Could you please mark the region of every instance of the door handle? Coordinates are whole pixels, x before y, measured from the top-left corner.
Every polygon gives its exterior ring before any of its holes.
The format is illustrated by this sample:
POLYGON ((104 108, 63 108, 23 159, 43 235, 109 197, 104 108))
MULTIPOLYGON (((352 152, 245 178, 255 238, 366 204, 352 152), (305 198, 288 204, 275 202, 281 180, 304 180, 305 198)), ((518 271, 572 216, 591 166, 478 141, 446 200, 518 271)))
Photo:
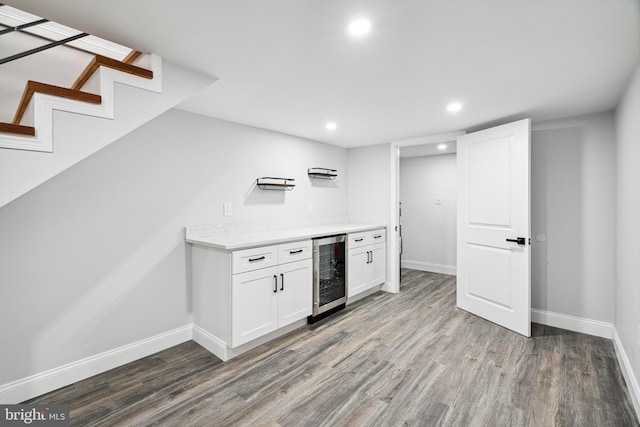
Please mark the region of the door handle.
POLYGON ((515 239, 506 239, 507 242, 513 242, 518 244, 519 245, 526 245, 526 238, 522 237, 518 237, 515 239))
POLYGON ((283 291, 284 289, 284 274, 281 273, 280 276, 281 280, 281 284, 280 291, 283 291))
POLYGON ((275 275, 273 276, 274 280, 274 288, 273 292, 276 293, 278 289, 277 288, 277 276, 275 275))

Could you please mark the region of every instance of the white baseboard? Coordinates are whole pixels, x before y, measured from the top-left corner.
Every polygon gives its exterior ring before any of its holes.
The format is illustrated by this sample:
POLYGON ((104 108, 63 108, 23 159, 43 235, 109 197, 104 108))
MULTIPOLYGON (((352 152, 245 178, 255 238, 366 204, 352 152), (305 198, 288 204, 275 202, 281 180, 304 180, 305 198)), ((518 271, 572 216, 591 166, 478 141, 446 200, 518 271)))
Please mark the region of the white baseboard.
POLYGON ((367 297, 381 290, 386 291, 385 288, 386 283, 383 285, 378 285, 364 291, 356 295, 347 297, 346 305, 350 305, 351 304, 367 297))
POLYGON ((307 325, 307 319, 306 317, 253 340, 249 342, 233 348, 228 347, 224 342, 200 327, 194 324, 193 327, 193 340, 215 355, 223 361, 227 361, 259 346, 273 340, 294 330, 307 325))
POLYGON ((193 340, 200 345, 219 358, 223 361, 227 361, 229 359, 229 355, 227 353, 227 348, 226 344, 205 330, 194 324, 193 325, 193 340))
POLYGON ((532 322, 539 323, 544 325, 551 326, 596 336, 611 339, 613 335, 614 325, 610 323, 583 318, 537 309, 531 309, 531 318, 532 322))
POLYGON ((614 327, 613 334, 613 342, 617 358, 631 398, 637 417, 640 418, 640 386, 638 380, 634 374, 630 361, 626 353, 616 329, 614 327))
POLYGON ((15 404, 38 396, 136 360, 142 358, 192 339, 192 325, 191 324, 111 350, 92 356, 0 386, 0 404, 15 404))
POLYGON ((457 267, 455 266, 437 264, 418 261, 406 260, 402 260, 401 264, 402 268, 407 268, 416 270, 432 272, 451 275, 457 275, 457 267))

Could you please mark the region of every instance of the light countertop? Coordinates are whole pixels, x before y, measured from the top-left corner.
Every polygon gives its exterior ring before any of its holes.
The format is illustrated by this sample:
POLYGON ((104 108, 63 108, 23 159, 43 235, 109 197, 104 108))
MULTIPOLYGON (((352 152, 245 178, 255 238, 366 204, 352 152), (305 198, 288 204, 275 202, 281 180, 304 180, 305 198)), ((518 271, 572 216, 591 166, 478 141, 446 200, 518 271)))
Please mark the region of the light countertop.
POLYGON ((322 225, 266 231, 208 235, 205 233, 196 233, 187 226, 185 242, 193 244, 225 250, 238 250, 261 246, 284 243, 340 234, 344 234, 386 228, 386 225, 376 224, 361 224, 348 223, 340 224, 322 225))

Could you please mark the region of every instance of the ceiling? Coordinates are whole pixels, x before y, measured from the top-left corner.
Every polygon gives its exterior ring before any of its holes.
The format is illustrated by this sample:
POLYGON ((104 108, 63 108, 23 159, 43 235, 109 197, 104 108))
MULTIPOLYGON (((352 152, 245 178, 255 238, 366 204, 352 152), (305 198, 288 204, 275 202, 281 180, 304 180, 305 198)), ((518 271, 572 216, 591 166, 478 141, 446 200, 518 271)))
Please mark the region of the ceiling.
POLYGON ((451 140, 449 141, 444 141, 436 143, 424 143, 415 145, 399 147, 399 158, 421 157, 457 153, 457 144, 456 140, 451 140))
POLYGON ((58 0, 50 3, 39 0, 3 0, 6 4, 138 50, 153 52, 179 65, 220 78, 218 82, 178 107, 188 111, 347 147, 361 146, 477 128, 493 123, 527 117, 538 120, 606 111, 616 107, 640 52, 640 14, 637 0, 402 0, 194 0, 187 2, 160 0, 58 0), (368 18, 372 31, 365 37, 352 37, 345 29, 354 18, 368 18), (464 104, 460 113, 446 112, 447 103, 454 101, 464 104), (325 130, 326 121, 336 121, 337 130, 325 130))

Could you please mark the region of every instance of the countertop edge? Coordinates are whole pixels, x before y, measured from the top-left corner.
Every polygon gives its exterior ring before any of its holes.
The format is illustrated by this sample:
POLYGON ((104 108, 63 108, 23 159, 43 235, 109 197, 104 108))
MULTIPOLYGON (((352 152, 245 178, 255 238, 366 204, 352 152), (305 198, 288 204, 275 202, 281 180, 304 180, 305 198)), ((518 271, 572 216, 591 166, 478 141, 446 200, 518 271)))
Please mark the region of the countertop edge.
POLYGON ((271 230, 266 232, 248 233, 244 233, 229 235, 218 235, 200 238, 185 238, 185 242, 194 245, 207 247, 225 251, 248 249, 263 246, 279 244, 340 234, 345 234, 368 231, 382 228, 386 229, 387 226, 383 224, 336 224, 318 229, 318 227, 307 227, 277 230, 271 230), (238 241, 227 241, 232 239, 238 241))

